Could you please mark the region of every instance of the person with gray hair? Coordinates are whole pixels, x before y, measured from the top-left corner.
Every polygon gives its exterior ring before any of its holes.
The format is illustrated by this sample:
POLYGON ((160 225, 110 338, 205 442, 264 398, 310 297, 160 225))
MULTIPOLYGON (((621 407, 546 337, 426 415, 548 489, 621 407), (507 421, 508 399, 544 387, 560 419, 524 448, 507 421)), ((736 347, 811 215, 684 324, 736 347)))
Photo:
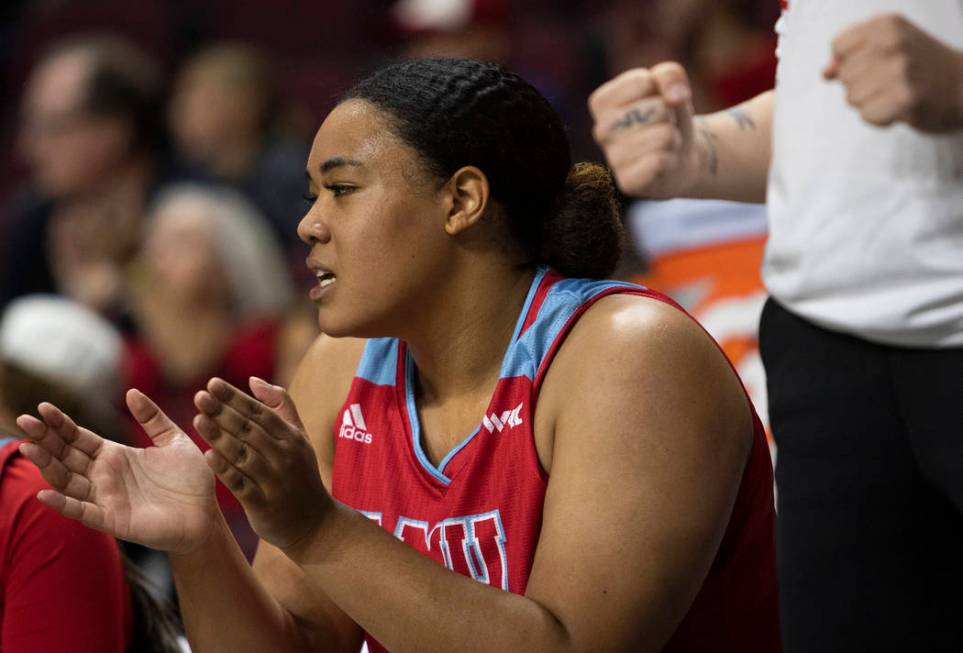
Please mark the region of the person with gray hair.
MULTIPOLYGON (((128 340, 125 359, 126 385, 148 392, 167 413, 188 424, 194 413, 193 394, 213 374, 244 384, 250 375, 276 379, 282 326, 293 295, 280 247, 259 211, 242 196, 228 189, 191 184, 176 184, 165 189, 150 208, 146 222, 143 251, 130 276, 131 309, 138 335, 128 340)), ((252 556, 256 540, 237 501, 223 488, 219 488, 220 503, 245 553, 252 556)), ((129 435, 136 445, 150 445, 140 429, 131 422, 129 435)), ((202 447, 203 439, 192 433, 202 447)))

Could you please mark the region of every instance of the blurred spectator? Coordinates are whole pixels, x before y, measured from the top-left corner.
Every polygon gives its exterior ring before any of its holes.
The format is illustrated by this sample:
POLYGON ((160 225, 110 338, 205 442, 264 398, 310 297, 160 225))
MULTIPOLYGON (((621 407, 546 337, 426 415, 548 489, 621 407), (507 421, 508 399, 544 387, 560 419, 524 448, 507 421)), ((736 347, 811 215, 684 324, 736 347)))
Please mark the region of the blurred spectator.
MULTIPOLYGON (((105 320, 74 302, 51 296, 29 296, 11 302, 0 323, 0 649, 6 653, 32 653, 37 651, 116 652, 131 650, 161 653, 178 651, 177 628, 173 614, 149 592, 146 578, 123 557, 114 540, 41 505, 34 496, 49 487, 35 467, 18 455, 19 429, 13 418, 19 413, 33 413, 41 400, 53 400, 62 408, 73 410, 81 425, 117 424, 104 414, 115 394, 122 345, 120 334, 105 320)), ((103 433, 117 433, 115 427, 103 433)))
MULTIPOLYGON (((293 346, 279 341, 285 318, 293 297, 279 247, 263 219, 252 205, 234 192, 187 184, 171 186, 160 196, 149 217, 142 258, 131 277, 132 312, 140 335, 128 341, 125 366, 127 384, 148 394, 177 424, 186 430, 204 450, 208 446, 191 428, 196 413, 192 397, 213 375, 246 389, 249 377, 276 378, 280 352, 293 346)), ((217 497, 245 553, 251 556, 256 541, 234 496, 219 484, 217 497)), ((301 356, 316 333, 315 327, 296 348, 301 356)), ((139 428, 131 421, 139 445, 149 445, 139 428)))
POLYGON ((73 302, 51 295, 36 295, 19 298, 9 305, 0 324, 0 429, 14 431, 13 420, 17 415, 35 412, 38 402, 45 399, 76 416, 79 422, 114 440, 119 440, 119 426, 116 410, 119 391, 118 376, 123 344, 120 334, 108 323, 94 313, 73 302))
POLYGON ((114 318, 122 313, 123 268, 138 248, 143 209, 150 196, 171 172, 163 163, 160 106, 162 99, 161 77, 152 62, 125 42, 109 37, 75 39, 54 48, 33 70, 25 94, 19 145, 32 173, 32 198, 20 203, 4 242, 7 248, 0 267, 0 306, 17 296, 37 292, 59 292, 114 318))
POLYGON ((567 129, 574 157, 578 160, 598 158, 597 150, 590 136, 589 119, 584 99, 605 74, 603 51, 586 25, 590 12, 583 8, 558 6, 558 3, 516 2, 509 0, 398 0, 392 4, 390 16, 395 35, 400 39, 400 53, 406 57, 445 57, 466 58, 503 64, 528 80, 545 95, 560 114, 567 129))
POLYGON ((511 53, 511 44, 509 32, 510 12, 507 3, 501 0, 399 0, 392 8, 393 22, 405 37, 405 55, 411 57, 445 57, 466 58, 507 64, 511 53))
MULTIPOLYGON (((302 200, 307 146, 305 139, 285 134, 282 125, 282 104, 275 81, 277 73, 254 48, 238 44, 219 44, 204 50, 189 60, 177 76, 170 111, 171 132, 180 155, 185 158, 199 180, 208 179, 229 184, 247 196, 262 211, 286 249, 296 252, 291 258, 302 259, 305 252, 295 232, 304 209, 302 200)), ((298 273, 304 268, 298 259, 298 273)))

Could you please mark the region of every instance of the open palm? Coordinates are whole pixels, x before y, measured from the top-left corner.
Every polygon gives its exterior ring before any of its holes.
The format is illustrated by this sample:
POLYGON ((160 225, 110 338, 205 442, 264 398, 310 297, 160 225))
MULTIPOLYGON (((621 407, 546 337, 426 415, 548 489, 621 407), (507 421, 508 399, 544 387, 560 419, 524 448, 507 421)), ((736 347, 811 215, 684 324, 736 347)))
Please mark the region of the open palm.
POLYGON ((144 449, 132 448, 107 440, 88 430, 77 426, 71 418, 51 404, 40 404, 40 419, 22 415, 17 422, 29 438, 20 449, 39 469, 53 490, 44 490, 37 496, 41 501, 65 515, 79 520, 88 526, 156 549, 185 552, 203 542, 213 526, 217 512, 213 475, 196 445, 148 397, 133 389, 127 395, 128 408, 156 446, 144 449))

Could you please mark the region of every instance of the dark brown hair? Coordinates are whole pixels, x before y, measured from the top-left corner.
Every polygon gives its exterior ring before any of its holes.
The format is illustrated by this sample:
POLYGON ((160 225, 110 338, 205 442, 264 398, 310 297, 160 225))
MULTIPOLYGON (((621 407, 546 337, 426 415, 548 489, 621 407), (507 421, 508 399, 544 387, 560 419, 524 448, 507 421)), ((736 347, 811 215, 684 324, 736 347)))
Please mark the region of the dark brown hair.
POLYGON ((475 165, 488 176, 491 197, 504 209, 512 235, 534 264, 546 263, 567 276, 601 278, 611 274, 619 260, 624 238, 611 174, 599 164, 572 164, 569 144, 561 119, 545 97, 519 76, 495 64, 462 59, 419 59, 388 65, 353 87, 343 98, 367 100, 387 114, 392 128, 403 141, 420 153, 434 174, 445 180, 462 166, 475 165))

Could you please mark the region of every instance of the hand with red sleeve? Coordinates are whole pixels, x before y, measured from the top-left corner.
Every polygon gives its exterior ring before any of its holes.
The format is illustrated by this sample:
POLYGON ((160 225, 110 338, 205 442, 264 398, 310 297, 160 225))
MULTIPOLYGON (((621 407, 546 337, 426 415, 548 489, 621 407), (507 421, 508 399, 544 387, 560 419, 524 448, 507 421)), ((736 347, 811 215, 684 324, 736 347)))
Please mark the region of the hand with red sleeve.
POLYGON ((845 87, 848 101, 869 124, 883 126, 903 122, 923 132, 942 133, 963 129, 963 51, 956 50, 923 31, 901 15, 887 14, 856 25, 842 32, 832 43, 832 60, 822 72, 826 79, 840 81, 845 87))
POLYGON ((291 398, 283 388, 253 377, 249 383, 253 397, 219 378, 211 379, 206 388, 195 395, 195 404, 200 412, 195 418, 194 427, 212 447, 204 454, 211 468, 241 502, 253 528, 260 537, 283 551, 290 550, 317 530, 334 504, 322 483, 316 456, 291 398))
POLYGON ((161 550, 184 554, 194 550, 208 538, 218 517, 213 477, 198 446, 143 393, 132 389, 127 395, 128 408, 155 445, 144 449, 128 447, 106 439, 78 425, 67 415, 48 402, 38 406, 39 418, 27 415, 20 416, 16 422, 28 437, 19 450, 35 464, 53 489, 39 492, 40 501, 66 516, 80 521, 87 526, 123 539, 161 550))

